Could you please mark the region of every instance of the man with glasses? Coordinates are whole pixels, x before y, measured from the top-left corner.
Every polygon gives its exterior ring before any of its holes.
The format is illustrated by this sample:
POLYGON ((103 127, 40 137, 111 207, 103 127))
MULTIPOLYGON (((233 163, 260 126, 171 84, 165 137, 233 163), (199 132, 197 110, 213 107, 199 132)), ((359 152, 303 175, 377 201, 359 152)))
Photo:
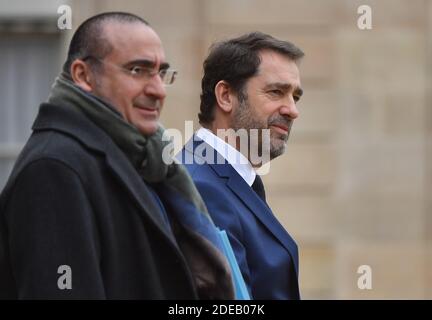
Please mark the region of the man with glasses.
POLYGON ((72 38, 63 71, 54 83, 47 103, 42 104, 32 129, 33 133, 17 160, 7 184, 0 197, 0 297, 10 298, 181 299, 233 299, 233 290, 230 269, 221 249, 214 226, 198 193, 185 169, 176 163, 168 164, 161 159, 165 145, 162 138, 163 130, 158 122, 166 94, 166 86, 174 83, 176 72, 169 68, 159 37, 146 21, 132 14, 115 12, 101 14, 88 19, 80 25, 72 38))

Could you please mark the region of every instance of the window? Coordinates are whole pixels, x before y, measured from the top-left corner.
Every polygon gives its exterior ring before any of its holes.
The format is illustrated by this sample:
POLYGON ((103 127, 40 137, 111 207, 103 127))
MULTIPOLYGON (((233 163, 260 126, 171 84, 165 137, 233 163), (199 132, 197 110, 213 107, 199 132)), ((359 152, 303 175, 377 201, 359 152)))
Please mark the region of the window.
POLYGON ((59 62, 61 36, 54 33, 4 33, 0 32, 0 140, 0 191, 2 190, 12 169, 15 160, 31 133, 31 128, 37 113, 40 103, 46 101, 52 84, 59 71, 59 62))

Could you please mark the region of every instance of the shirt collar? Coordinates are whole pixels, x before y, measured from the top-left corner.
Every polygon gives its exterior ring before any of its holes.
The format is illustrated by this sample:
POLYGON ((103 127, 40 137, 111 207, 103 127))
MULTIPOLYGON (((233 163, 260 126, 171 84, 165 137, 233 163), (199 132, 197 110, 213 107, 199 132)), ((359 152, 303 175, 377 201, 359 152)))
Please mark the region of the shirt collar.
POLYGON ((245 181, 251 187, 256 177, 256 172, 246 157, 241 153, 229 144, 217 136, 209 130, 205 128, 201 128, 196 132, 196 136, 200 138, 218 152, 236 171, 245 181))

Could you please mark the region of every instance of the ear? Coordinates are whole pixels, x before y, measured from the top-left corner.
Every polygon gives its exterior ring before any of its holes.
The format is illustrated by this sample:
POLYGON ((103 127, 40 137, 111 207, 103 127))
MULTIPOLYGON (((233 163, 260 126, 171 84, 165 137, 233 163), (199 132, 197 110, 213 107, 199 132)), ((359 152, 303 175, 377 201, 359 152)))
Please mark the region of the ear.
POLYGON ((222 111, 226 113, 230 113, 232 111, 234 102, 235 96, 233 93, 232 89, 226 81, 222 80, 216 84, 215 89, 215 95, 218 106, 222 111))
POLYGON ((92 78, 93 80, 93 75, 91 71, 89 66, 83 61, 79 59, 76 59, 71 65, 70 72, 73 82, 82 89, 88 92, 92 92, 94 88, 92 78))

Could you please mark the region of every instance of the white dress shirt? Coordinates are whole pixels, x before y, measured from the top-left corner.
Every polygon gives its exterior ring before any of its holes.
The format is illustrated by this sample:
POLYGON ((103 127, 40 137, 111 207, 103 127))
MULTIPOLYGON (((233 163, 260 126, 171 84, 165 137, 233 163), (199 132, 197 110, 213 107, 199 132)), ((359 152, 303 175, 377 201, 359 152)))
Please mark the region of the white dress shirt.
POLYGON ((256 177, 256 172, 246 157, 232 146, 217 136, 209 130, 205 128, 201 128, 196 132, 196 136, 200 138, 218 152, 236 171, 245 181, 251 187, 256 177))

